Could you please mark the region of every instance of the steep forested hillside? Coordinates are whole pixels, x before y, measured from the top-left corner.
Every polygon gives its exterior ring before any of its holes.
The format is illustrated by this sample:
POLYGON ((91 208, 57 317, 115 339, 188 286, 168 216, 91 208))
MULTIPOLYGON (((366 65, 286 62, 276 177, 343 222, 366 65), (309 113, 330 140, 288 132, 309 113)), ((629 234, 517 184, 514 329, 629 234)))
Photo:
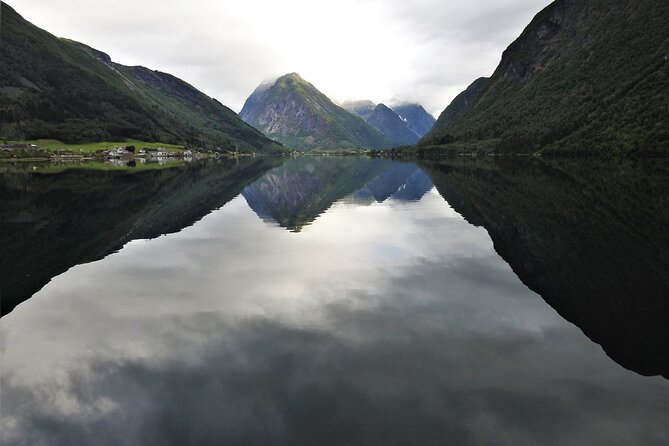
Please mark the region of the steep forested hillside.
POLYGON ((422 146, 443 150, 471 147, 505 152, 586 153, 628 153, 669 152, 669 2, 662 0, 622 0, 614 2, 603 0, 557 0, 539 13, 503 54, 501 62, 480 95, 466 107, 459 118, 453 121, 444 115, 422 142, 422 146))
POLYGON ((78 42, 58 38, 26 21, 6 3, 1 3, 0 86, 0 139, 55 139, 70 143, 87 142, 125 138, 152 141, 264 152, 277 150, 281 147, 240 120, 233 111, 174 76, 138 66, 130 67, 114 63, 108 55, 78 42))

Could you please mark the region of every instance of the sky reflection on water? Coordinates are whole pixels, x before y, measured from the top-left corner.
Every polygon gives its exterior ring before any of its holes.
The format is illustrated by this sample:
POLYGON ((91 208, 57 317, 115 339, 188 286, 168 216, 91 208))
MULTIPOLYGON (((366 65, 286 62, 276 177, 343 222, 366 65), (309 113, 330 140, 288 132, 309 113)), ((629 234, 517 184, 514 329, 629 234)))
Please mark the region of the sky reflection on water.
POLYGON ((242 195, 183 231, 150 240, 135 240, 104 260, 72 267, 2 320, 2 444, 9 444, 327 444, 420 444, 665 445, 667 440, 668 382, 661 377, 646 378, 624 369, 526 287, 495 252, 486 230, 469 225, 433 188, 416 202, 390 198, 380 203, 351 193, 296 233, 259 219, 242 195))

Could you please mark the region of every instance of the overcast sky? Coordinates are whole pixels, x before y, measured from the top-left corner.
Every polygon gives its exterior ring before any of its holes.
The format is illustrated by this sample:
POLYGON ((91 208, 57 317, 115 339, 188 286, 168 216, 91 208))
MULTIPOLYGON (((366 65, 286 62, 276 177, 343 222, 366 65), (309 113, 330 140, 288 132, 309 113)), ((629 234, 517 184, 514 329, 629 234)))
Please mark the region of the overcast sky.
POLYGON ((499 62, 502 52, 520 33, 535 14, 548 4, 550 0, 410 0, 282 0, 185 0, 13 0, 8 3, 28 20, 56 35, 80 41, 109 54, 114 61, 128 65, 141 65, 176 75, 235 110, 240 110, 246 98, 260 82, 291 72, 297 72, 334 100, 365 99, 391 104, 402 101, 421 102, 429 112, 438 115, 453 98, 477 77, 491 74, 499 62))

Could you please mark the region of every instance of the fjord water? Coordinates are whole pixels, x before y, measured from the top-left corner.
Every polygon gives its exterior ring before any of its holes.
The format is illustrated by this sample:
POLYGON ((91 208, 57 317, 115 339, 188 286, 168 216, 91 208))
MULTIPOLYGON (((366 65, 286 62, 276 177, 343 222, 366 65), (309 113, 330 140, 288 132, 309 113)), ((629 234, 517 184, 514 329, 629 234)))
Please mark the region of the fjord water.
POLYGON ((511 159, 489 160, 454 159, 414 164, 363 158, 306 157, 285 161, 269 158, 196 164, 151 172, 66 171, 58 174, 3 173, 0 192, 3 202, 1 246, 6 254, 2 261, 2 444, 420 444, 665 445, 668 438, 667 306, 666 163, 657 160, 590 163, 511 159))

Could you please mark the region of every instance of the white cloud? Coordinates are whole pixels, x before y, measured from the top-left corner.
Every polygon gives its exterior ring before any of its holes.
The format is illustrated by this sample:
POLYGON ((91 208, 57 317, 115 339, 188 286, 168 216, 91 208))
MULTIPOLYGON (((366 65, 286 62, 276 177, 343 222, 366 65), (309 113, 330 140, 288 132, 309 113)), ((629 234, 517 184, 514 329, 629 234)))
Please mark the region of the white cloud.
POLYGON ((492 73, 503 51, 548 0, 478 0, 465 3, 440 0, 346 0, 330 1, 288 0, 280 2, 265 0, 232 1, 194 0, 187 2, 172 0, 150 0, 139 2, 127 0, 14 0, 11 5, 28 20, 56 35, 81 41, 110 54, 114 61, 131 65, 140 65, 174 74, 238 111, 257 84, 270 77, 296 71, 332 98, 341 99, 368 98, 376 102, 418 101, 436 115, 475 78, 492 73))

